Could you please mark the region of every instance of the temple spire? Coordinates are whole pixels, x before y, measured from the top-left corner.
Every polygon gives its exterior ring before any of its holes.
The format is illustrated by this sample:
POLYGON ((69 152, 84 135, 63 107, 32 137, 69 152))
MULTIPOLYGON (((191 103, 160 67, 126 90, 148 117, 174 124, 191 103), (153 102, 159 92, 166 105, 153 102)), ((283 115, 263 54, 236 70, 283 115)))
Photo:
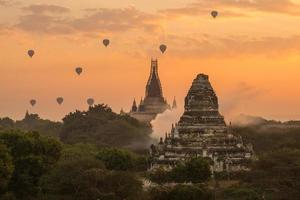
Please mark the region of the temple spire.
POLYGON ((151 69, 149 78, 147 83, 146 90, 146 98, 149 97, 159 97, 163 98, 162 90, 161 85, 161 83, 158 74, 158 61, 153 59, 151 61, 151 69))
POLYGON ((137 112, 137 107, 136 100, 134 99, 131 111, 133 112, 137 112))
POLYGON ((177 107, 176 97, 174 97, 172 107, 172 109, 176 109, 177 107))

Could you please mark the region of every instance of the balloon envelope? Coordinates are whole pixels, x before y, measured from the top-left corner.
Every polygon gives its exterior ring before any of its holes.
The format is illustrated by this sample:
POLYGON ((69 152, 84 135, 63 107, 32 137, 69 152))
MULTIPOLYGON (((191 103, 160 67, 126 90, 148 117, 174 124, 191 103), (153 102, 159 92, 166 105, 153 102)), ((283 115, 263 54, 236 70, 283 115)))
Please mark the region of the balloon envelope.
POLYGON ((106 47, 110 44, 110 40, 108 39, 104 39, 103 42, 104 46, 106 47))
POLYGON ((28 50, 28 55, 32 58, 35 53, 34 50, 28 50))
POLYGON ((87 98, 87 102, 89 106, 92 106, 94 103, 94 99, 93 98, 89 98, 88 100, 87 98))
POLYGON ((212 11, 211 14, 215 19, 218 15, 218 11, 212 11))
POLYGON ((61 105, 63 103, 64 99, 62 97, 58 97, 56 100, 59 105, 61 105))
POLYGON ((78 75, 80 75, 82 73, 83 69, 81 67, 77 67, 75 70, 78 75))
POLYGON ((167 46, 165 44, 161 44, 160 47, 161 52, 163 53, 167 50, 167 46))
POLYGON ((31 106, 35 106, 37 102, 35 99, 34 99, 30 100, 30 102, 31 106))

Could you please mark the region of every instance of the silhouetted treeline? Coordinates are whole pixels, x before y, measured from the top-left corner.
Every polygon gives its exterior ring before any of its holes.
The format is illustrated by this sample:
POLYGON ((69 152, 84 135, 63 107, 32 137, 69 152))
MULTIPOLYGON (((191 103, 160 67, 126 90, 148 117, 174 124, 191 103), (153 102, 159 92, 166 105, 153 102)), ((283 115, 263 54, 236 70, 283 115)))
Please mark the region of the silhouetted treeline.
POLYGON ((62 124, 61 122, 55 122, 48 120, 41 119, 37 114, 29 114, 27 111, 24 119, 17 121, 15 121, 7 117, 5 118, 0 118, 0 131, 6 130, 10 130, 15 129, 15 130, 32 131, 37 131, 42 133, 48 136, 57 137, 58 137, 61 130, 62 124))
POLYGON ((147 149, 150 145, 151 140, 150 136, 151 132, 151 127, 146 124, 142 123, 128 115, 120 115, 113 112, 108 106, 102 104, 91 107, 90 106, 88 111, 77 111, 69 114, 63 118, 63 124, 62 129, 60 133, 60 137, 63 142, 67 143, 72 144, 80 142, 86 142, 95 144, 99 146, 104 146, 127 147, 133 149, 147 149))
POLYGON ((100 146, 106 146, 123 147, 136 150, 146 151, 153 141, 150 136, 152 130, 149 125, 142 123, 128 115, 122 115, 114 113, 107 105, 100 104, 89 108, 87 111, 77 111, 70 113, 63 118, 63 122, 55 122, 48 120, 41 119, 37 114, 32 114, 26 113, 25 118, 19 121, 14 121, 9 118, 0 118, 0 130, 10 130, 37 131, 44 135, 59 138, 62 142, 70 144, 81 143, 91 143, 100 146))

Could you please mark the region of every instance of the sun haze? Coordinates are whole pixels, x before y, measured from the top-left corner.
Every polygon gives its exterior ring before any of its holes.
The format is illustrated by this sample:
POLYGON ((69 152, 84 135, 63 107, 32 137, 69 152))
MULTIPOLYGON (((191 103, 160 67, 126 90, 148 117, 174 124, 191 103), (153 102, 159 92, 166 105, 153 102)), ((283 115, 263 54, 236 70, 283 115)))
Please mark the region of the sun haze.
POLYGON ((39 0, 0 0, 0 81, 0 116, 7 116, 17 119, 23 117, 26 110, 37 113, 44 118, 59 120, 70 111, 88 108, 87 99, 93 99, 95 103, 104 103, 110 105, 114 111, 119 112, 121 108, 128 112, 134 98, 144 96, 146 82, 149 75, 151 58, 157 58, 160 78, 165 96, 170 103, 175 95, 179 106, 183 106, 184 98, 194 77, 199 73, 208 74, 219 98, 221 113, 229 117, 241 113, 283 120, 300 118, 300 92, 299 88, 300 62, 300 1, 296 0, 257 1, 249 0, 238 1, 234 0, 153 0, 150 5, 149 0, 113 0, 109 1, 99 0, 84 1, 54 0, 49 3, 39 0), (163 43, 167 48, 163 54, 160 50, 163 43), (37 100, 34 108, 30 104, 30 100, 37 100), (56 100, 62 97, 64 102, 59 105, 56 100), (218 11, 218 16, 212 16, 212 11, 218 11))

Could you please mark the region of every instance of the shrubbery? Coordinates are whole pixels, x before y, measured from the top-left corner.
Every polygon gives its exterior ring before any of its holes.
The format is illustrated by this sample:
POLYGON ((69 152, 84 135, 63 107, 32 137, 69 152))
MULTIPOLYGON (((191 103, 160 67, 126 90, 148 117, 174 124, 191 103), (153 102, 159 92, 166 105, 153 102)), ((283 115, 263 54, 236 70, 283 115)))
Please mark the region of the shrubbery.
POLYGON ((157 169, 150 173, 149 176, 150 180, 157 183, 175 182, 178 183, 185 183, 189 182, 194 183, 202 183, 206 181, 210 178, 211 174, 210 170, 210 166, 207 160, 199 157, 200 158, 192 158, 190 161, 176 165, 171 171, 166 171, 163 169, 157 169))
POLYGON ((1 182, 0 195, 6 196, 12 196, 12 194, 19 199, 30 199, 35 197, 39 191, 40 186, 39 181, 42 176, 51 170, 60 157, 61 153, 61 145, 57 140, 40 137, 39 133, 25 133, 17 131, 6 132, 0 133, 0 178, 1 182))

